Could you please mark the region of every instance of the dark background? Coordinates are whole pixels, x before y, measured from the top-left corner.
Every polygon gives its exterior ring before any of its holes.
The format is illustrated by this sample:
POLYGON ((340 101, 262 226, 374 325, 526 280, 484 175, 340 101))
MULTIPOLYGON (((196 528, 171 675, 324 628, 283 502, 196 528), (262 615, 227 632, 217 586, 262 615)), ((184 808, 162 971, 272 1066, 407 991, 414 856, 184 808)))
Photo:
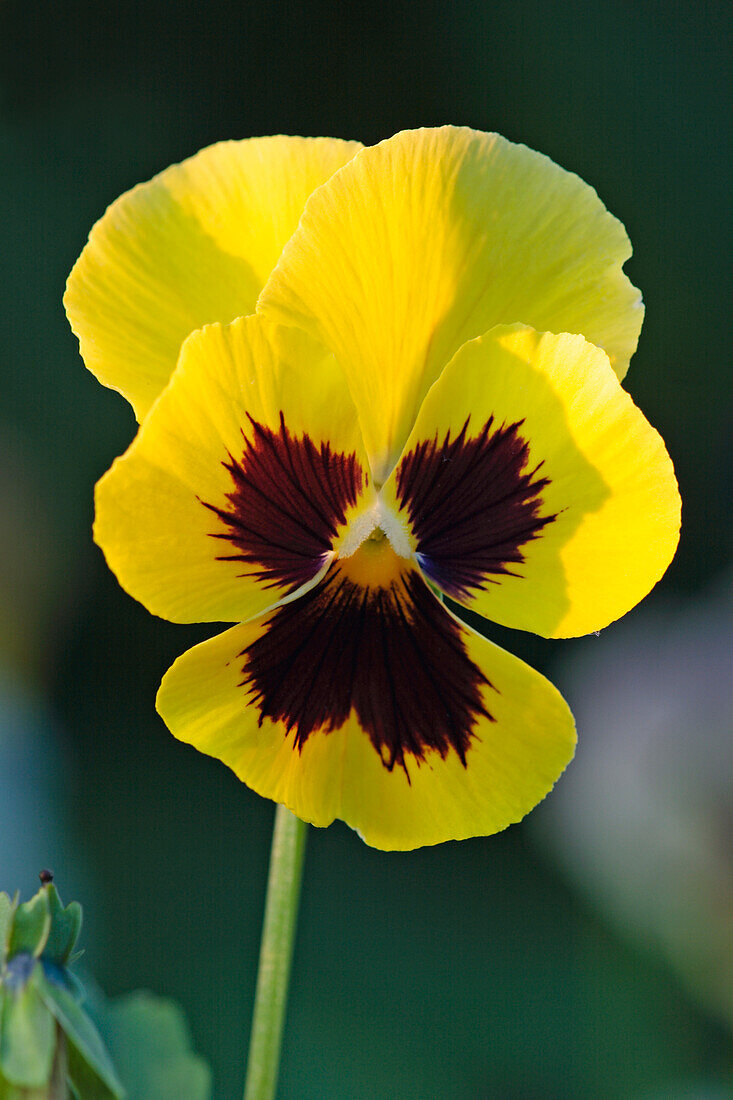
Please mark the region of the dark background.
MULTIPOLYGON (((154 694, 165 667, 206 631, 157 621, 121 592, 91 540, 92 485, 131 438, 135 427, 128 405, 85 373, 61 306, 64 282, 92 224, 120 192, 217 139, 282 132, 379 140, 402 128, 454 122, 500 133, 544 152, 591 183, 628 230, 636 252, 626 271, 644 293, 648 314, 626 386, 669 444, 684 500, 684 533, 676 561, 634 621, 670 603, 697 605, 733 559, 733 381, 729 353, 730 6, 726 3, 473 3, 230 3, 192 0, 0 2, 0 331, 2 335, 0 428, 0 888, 32 890, 39 867, 52 863, 62 895, 85 903, 87 963, 110 995, 141 986, 179 998, 189 1017, 195 1045, 213 1064, 217 1099, 239 1096, 254 984, 272 810, 217 763, 173 741, 154 712, 154 694)), ((561 843, 550 858, 541 843, 543 806, 528 822, 499 836, 393 856, 368 849, 343 825, 311 832, 280 1094, 298 1100, 364 1100, 375 1097, 474 1100, 731 1097, 731 1023, 685 982, 653 937, 614 921, 563 868, 561 843)), ((551 644, 491 628, 489 634, 564 684, 565 671, 596 639, 551 644)), ((705 750, 691 727, 690 752, 705 750)))

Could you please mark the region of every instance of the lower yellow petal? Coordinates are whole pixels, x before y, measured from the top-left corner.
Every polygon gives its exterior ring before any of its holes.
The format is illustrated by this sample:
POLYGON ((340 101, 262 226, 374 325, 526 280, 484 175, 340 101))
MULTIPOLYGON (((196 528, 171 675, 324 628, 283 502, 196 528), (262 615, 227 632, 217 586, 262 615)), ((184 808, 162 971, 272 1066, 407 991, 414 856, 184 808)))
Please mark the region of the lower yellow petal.
MULTIPOLYGON (((415 643, 427 664, 453 659, 445 646, 459 646, 464 667, 474 669, 470 683, 457 675, 439 688, 459 695, 446 701, 447 713, 458 713, 471 692, 476 692, 470 735, 464 754, 439 742, 432 749, 418 736, 413 749, 405 748, 403 762, 375 743, 375 731, 390 724, 392 710, 412 719, 405 736, 445 725, 445 716, 433 699, 434 688, 410 691, 425 673, 415 666, 415 650, 402 631, 389 665, 378 667, 378 652, 365 636, 356 646, 364 667, 354 668, 354 646, 342 637, 327 614, 320 628, 332 631, 332 637, 316 639, 310 610, 302 608, 302 623, 297 618, 299 600, 268 617, 239 626, 184 653, 164 677, 156 705, 174 736, 223 761, 256 792, 284 804, 304 820, 323 827, 339 817, 358 832, 368 844, 387 850, 407 850, 448 840, 494 833, 519 820, 545 796, 573 755, 575 740, 573 717, 559 693, 538 673, 461 624, 426 591, 418 597, 415 643), (250 663, 252 653, 273 663, 253 685, 250 663), (281 710, 283 698, 290 701, 294 714, 270 717, 281 710), (390 679, 401 691, 383 692, 383 684, 390 679), (436 608, 425 616, 424 599, 432 601, 436 608), (267 632, 286 632, 272 642, 267 632)), ((313 592, 302 601, 316 601, 313 592)))
POLYGON ((383 491, 412 533, 417 559, 427 576, 457 601, 502 624, 555 637, 589 634, 623 615, 649 592, 673 558, 679 535, 680 501, 671 461, 661 440, 620 384, 604 353, 578 336, 542 334, 521 326, 499 327, 461 347, 425 399, 402 459, 383 491))
POLYGON ((277 328, 252 315, 227 326, 211 325, 186 340, 172 380, 141 427, 134 442, 97 485, 95 538, 122 586, 152 612, 174 621, 242 621, 261 612, 319 576, 333 553, 338 533, 370 498, 367 466, 355 411, 343 375, 329 354, 301 332, 277 328))
POLYGON ((140 421, 169 379, 185 336, 207 323, 228 321, 253 312, 257 296, 297 224, 308 195, 361 148, 358 142, 280 136, 218 143, 117 198, 91 232, 89 240, 70 276, 64 301, 72 329, 78 337, 84 362, 103 384, 118 390, 130 401, 140 421))

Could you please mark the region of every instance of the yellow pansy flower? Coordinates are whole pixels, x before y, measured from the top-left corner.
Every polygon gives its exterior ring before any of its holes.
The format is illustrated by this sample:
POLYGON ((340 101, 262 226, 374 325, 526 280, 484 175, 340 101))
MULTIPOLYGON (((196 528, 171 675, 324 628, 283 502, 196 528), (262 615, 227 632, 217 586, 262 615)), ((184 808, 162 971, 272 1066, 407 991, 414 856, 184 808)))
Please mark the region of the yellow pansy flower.
POLYGON ((441 594, 498 622, 554 638, 598 630, 633 607, 659 579, 674 553, 679 531, 679 496, 665 446, 620 385, 642 325, 641 299, 621 270, 631 251, 624 231, 589 187, 542 156, 494 135, 444 127, 403 133, 370 149, 346 142, 278 138, 217 145, 120 198, 96 226, 68 284, 67 309, 87 363, 100 379, 127 395, 142 421, 136 440, 98 484, 95 535, 121 585, 153 612, 176 622, 229 621, 239 624, 179 657, 162 682, 157 707, 174 735, 228 764, 250 787, 319 826, 341 817, 375 847, 401 849, 494 832, 521 818, 547 793, 575 751, 574 721, 562 697, 544 678, 467 626, 442 603, 441 594))

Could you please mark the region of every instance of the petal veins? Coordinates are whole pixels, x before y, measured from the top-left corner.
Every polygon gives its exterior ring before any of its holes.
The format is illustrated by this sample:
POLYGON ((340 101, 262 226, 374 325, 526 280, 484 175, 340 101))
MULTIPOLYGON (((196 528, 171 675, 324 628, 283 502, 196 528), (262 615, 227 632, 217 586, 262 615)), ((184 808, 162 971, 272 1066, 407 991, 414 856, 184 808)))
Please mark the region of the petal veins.
POLYGON ((355 455, 335 452, 327 441, 316 446, 306 433, 297 438, 288 429, 281 411, 279 430, 274 430, 250 417, 251 436, 242 431, 243 449, 240 457, 230 456, 223 464, 231 476, 234 488, 226 495, 230 506, 225 507, 202 501, 226 526, 226 532, 212 532, 212 537, 229 542, 233 548, 233 553, 217 555, 217 560, 238 561, 258 567, 252 573, 266 587, 285 586, 292 592, 315 577, 327 561, 337 532, 347 521, 348 509, 356 505, 366 477, 355 455))
POLYGON ((260 726, 265 719, 281 722, 294 737, 294 747, 300 750, 317 731, 328 734, 343 727, 353 710, 387 771, 400 766, 409 777, 408 760, 421 764, 434 752, 443 760, 452 749, 466 767, 474 723, 480 716, 491 721, 481 691, 492 686, 479 667, 469 659, 459 625, 440 605, 414 568, 401 568, 389 586, 363 586, 350 579, 339 564, 334 564, 321 582, 302 597, 273 611, 265 631, 239 655, 244 659, 242 684, 260 711, 260 726))
POLYGON ((542 472, 542 462, 531 468, 528 442, 521 433, 523 421, 497 426, 492 415, 476 435, 469 435, 470 416, 453 439, 449 430, 441 442, 438 435, 418 443, 401 461, 396 472, 397 498, 401 508, 406 508, 417 544, 416 557, 425 574, 445 592, 458 599, 466 599, 471 590, 484 589, 493 576, 514 574, 512 567, 523 563, 522 547, 537 536, 557 516, 541 514, 543 491, 550 481, 542 472))

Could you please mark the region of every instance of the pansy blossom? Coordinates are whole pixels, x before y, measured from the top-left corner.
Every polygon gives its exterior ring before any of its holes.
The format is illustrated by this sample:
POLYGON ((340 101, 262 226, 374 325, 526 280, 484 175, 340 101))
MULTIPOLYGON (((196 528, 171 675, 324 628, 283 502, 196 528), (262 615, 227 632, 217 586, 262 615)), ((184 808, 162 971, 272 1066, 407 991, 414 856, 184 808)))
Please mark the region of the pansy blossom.
MULTIPOLYGON (((238 625, 182 655, 163 680, 157 706, 175 736, 224 761, 251 787, 319 826, 341 817, 376 847, 405 848, 496 831, 519 819, 546 794, 574 752, 574 723, 564 700, 544 678, 467 626, 442 601, 441 594, 496 621, 556 638, 598 630, 636 604, 659 578, 675 550, 680 501, 664 444, 619 384, 642 322, 639 298, 620 269, 629 249, 623 230, 586 185, 537 154, 493 136, 447 127, 401 134, 369 150, 336 145, 345 162, 309 197, 273 270, 262 273, 256 314, 204 326, 184 340, 175 366, 160 353, 136 402, 146 414, 135 442, 98 485, 95 536, 122 585, 153 612, 175 621, 235 621, 238 625)), ((135 369, 127 341, 162 286, 147 239, 148 186, 121 199, 98 227, 70 280, 69 309, 83 348, 94 342, 97 374, 124 392, 135 369), (125 316, 104 307, 124 285, 125 316)), ((217 197, 192 160, 185 171, 199 208, 212 211, 217 197)), ((171 317, 181 301, 174 278, 158 311, 172 347, 171 317)), ((227 193, 256 189, 250 148, 227 193)), ((150 311, 143 359, 150 365, 156 316, 150 311)), ((193 230, 178 251, 191 257, 200 243, 193 230)), ((222 321, 237 307, 230 287, 222 321)), ((176 212, 173 234, 186 232, 176 212)), ((242 315, 254 307, 242 294, 242 315)))

